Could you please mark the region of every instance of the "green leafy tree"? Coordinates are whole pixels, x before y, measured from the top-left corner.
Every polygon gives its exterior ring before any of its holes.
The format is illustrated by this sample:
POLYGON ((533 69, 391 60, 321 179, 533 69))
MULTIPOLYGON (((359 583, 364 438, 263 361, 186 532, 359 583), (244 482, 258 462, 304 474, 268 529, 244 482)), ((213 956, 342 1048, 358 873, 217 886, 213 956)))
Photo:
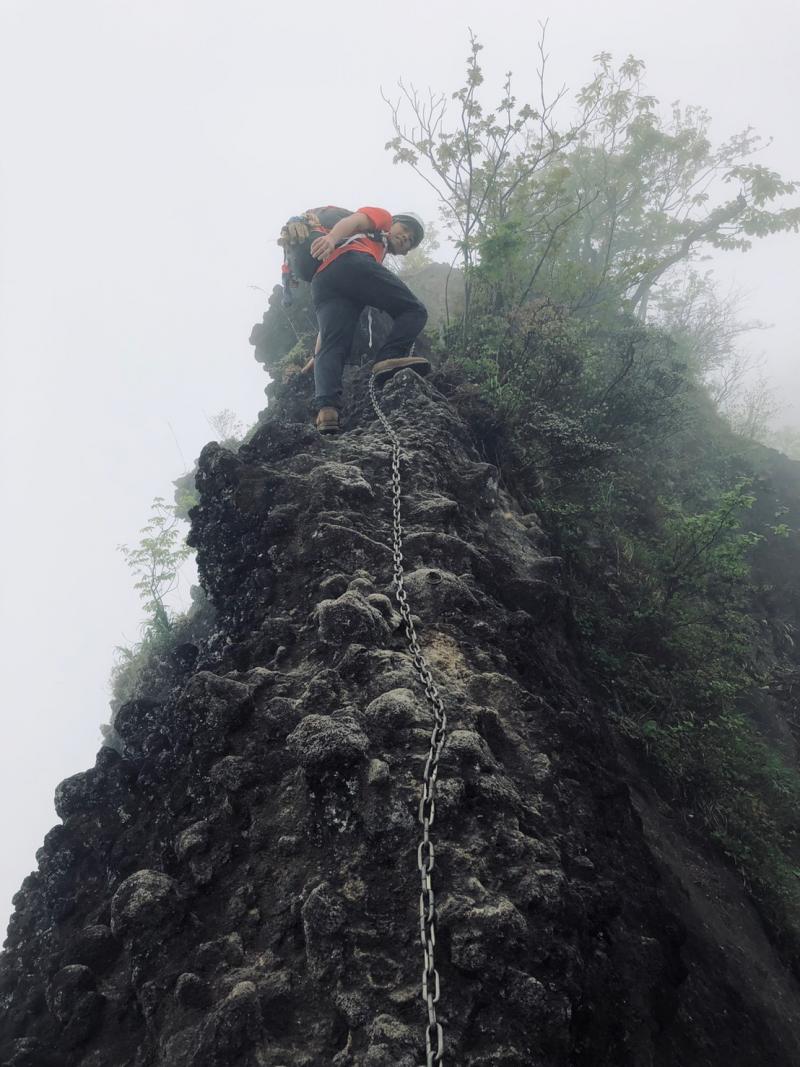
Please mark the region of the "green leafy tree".
MULTIPOLYGON (((495 107, 487 107, 479 97, 484 76, 477 58, 483 47, 472 34, 465 85, 452 93, 456 116, 450 121, 447 95, 430 91, 426 95, 401 82, 399 100, 389 101, 395 135, 385 146, 393 152, 394 162, 409 164, 438 195, 444 222, 458 248, 465 281, 465 324, 470 322, 474 268, 480 257, 480 246, 510 214, 513 200, 522 188, 530 188, 536 176, 563 155, 565 146, 576 141, 590 114, 584 113, 566 130, 557 129, 555 110, 564 94, 562 90, 548 97, 545 86, 544 28, 539 44, 540 104, 519 104, 512 90, 512 74, 507 73, 500 100, 495 107)), ((537 211, 538 222, 555 234, 563 223, 557 206, 558 188, 550 190, 544 211, 537 211)), ((544 185, 558 185, 557 170, 550 169, 544 185)))
POLYGON ((664 522, 665 538, 662 561, 660 565, 664 607, 680 596, 708 596, 708 583, 712 580, 725 586, 745 580, 750 573, 746 558, 748 550, 762 538, 754 532, 740 532, 742 513, 753 506, 755 498, 744 484, 722 494, 718 503, 709 511, 696 515, 685 515, 673 505, 667 507, 667 517, 664 522))
POLYGON ((186 545, 181 533, 175 510, 160 497, 156 497, 153 502, 150 520, 140 532, 142 536, 137 546, 133 548, 122 544, 119 548, 136 578, 135 586, 147 613, 146 627, 159 635, 171 633, 173 628, 173 615, 167 603, 167 596, 177 588, 180 568, 192 554, 192 550, 186 545))
POLYGON ((770 399, 757 378, 757 360, 739 352, 740 337, 761 325, 741 321, 735 297, 722 297, 695 264, 711 249, 746 249, 757 236, 799 228, 800 209, 785 202, 798 188, 755 160, 763 145, 751 129, 715 147, 705 111, 676 105, 665 116, 643 86, 644 66, 631 56, 616 68, 606 52, 597 57, 595 76, 578 94, 575 121, 560 125, 555 106, 519 107, 506 80, 501 107, 484 106, 478 43, 473 37, 466 84, 449 99, 406 89, 392 109, 394 158, 418 171, 440 194, 443 218, 460 255, 471 293, 463 323, 440 339, 451 395, 465 412, 487 459, 547 530, 570 600, 574 633, 595 693, 605 697, 612 726, 632 742, 643 772, 667 803, 737 867, 777 936, 800 959, 800 840, 796 829, 800 776, 763 730, 765 693, 774 678, 797 678, 796 653, 788 640, 795 608, 786 597, 778 640, 765 620, 770 586, 756 583, 753 560, 766 554, 773 538, 800 552, 780 508, 751 510, 755 493, 765 492, 758 451, 741 438, 762 433, 770 399))
POLYGON ((396 162, 410 165, 438 193, 444 222, 461 255, 467 288, 465 320, 468 326, 479 283, 483 302, 481 308, 512 310, 547 295, 579 312, 625 307, 645 319, 652 295, 676 267, 693 261, 709 248, 747 250, 755 238, 800 227, 800 207, 782 202, 799 188, 755 159, 766 143, 749 128, 715 147, 711 140, 709 114, 701 108, 674 104, 668 117, 663 117, 656 99, 643 90, 644 64, 631 56, 615 68, 610 53, 598 54, 594 76, 575 96, 575 120, 563 125, 558 117, 564 90, 547 93, 544 29, 539 44, 540 103, 518 105, 508 73, 499 101, 492 108, 482 100, 483 75, 478 59, 482 45, 472 36, 465 84, 451 95, 420 92, 401 83, 400 99, 390 103, 395 135, 387 144, 396 162))
POLYGON ((576 223, 565 251, 569 258, 589 268, 596 289, 607 286, 624 297, 639 315, 644 318, 652 290, 674 266, 692 260, 708 248, 747 250, 754 238, 783 230, 797 230, 800 223, 800 207, 775 205, 776 201, 797 191, 797 186, 753 159, 765 146, 763 139, 749 128, 715 147, 711 141, 709 113, 700 107, 673 104, 667 118, 662 114, 657 100, 643 91, 644 63, 630 56, 615 70, 610 53, 600 53, 595 78, 577 94, 581 107, 594 109, 594 120, 583 132, 568 160, 577 191, 597 193, 576 223))

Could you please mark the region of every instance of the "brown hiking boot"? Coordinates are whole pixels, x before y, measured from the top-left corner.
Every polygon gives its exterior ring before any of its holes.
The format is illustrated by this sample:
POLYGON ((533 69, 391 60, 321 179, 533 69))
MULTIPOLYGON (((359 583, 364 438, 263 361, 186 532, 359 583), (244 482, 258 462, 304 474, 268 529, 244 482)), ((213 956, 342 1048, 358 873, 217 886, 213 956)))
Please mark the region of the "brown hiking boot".
POLYGON ((338 410, 330 405, 319 409, 316 419, 315 424, 316 429, 321 433, 325 434, 330 433, 336 433, 340 430, 338 410))
POLYGON ((371 370, 377 382, 384 383, 398 371, 408 368, 412 369, 421 376, 427 375, 432 367, 429 361, 421 357, 409 356, 382 360, 376 363, 371 370))

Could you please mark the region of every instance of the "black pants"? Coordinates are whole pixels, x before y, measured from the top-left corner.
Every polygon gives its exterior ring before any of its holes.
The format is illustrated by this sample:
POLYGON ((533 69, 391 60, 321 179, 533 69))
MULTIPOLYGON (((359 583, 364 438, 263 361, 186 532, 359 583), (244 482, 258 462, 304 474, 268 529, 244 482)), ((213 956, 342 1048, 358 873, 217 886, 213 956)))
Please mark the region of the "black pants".
POLYGON ((344 253, 326 268, 316 274, 312 282, 311 291, 321 336, 321 346, 315 360, 315 401, 318 408, 326 406, 341 407, 342 376, 361 312, 367 305, 386 312, 394 319, 393 327, 377 358, 383 359, 407 355, 427 320, 427 309, 400 279, 368 254, 355 251, 344 253))

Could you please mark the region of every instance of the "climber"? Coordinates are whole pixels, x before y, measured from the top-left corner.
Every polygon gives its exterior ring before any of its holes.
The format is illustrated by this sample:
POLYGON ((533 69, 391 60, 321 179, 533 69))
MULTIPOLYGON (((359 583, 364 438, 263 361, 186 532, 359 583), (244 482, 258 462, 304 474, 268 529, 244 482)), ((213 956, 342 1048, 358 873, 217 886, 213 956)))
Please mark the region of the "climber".
POLYGON ((313 366, 315 379, 316 428, 322 433, 338 432, 343 372, 361 312, 366 305, 385 311, 394 319, 393 327, 371 371, 377 379, 384 379, 407 366, 424 375, 431 369, 428 360, 411 355, 415 339, 427 321, 427 310, 399 277, 381 264, 386 254, 405 255, 422 241, 425 232, 421 220, 411 212, 393 215, 381 208, 364 207, 336 223, 329 232, 317 238, 311 245, 311 255, 322 262, 311 282, 312 298, 318 321, 319 333, 313 366))

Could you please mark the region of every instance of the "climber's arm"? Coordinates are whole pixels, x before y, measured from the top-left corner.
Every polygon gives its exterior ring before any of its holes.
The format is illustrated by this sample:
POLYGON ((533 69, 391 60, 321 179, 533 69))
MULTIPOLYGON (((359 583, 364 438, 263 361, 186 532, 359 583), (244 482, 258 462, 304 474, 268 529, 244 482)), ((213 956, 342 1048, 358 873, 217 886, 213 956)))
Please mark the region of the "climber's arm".
POLYGON ((314 368, 315 358, 319 351, 321 346, 321 333, 318 332, 315 345, 314 354, 303 367, 301 373, 304 374, 309 373, 314 368))
POLYGON ((311 244, 310 251, 313 257, 322 260, 328 257, 333 251, 337 244, 359 233, 372 230, 374 228, 368 216, 362 212, 357 212, 336 223, 329 233, 318 238, 311 244))

